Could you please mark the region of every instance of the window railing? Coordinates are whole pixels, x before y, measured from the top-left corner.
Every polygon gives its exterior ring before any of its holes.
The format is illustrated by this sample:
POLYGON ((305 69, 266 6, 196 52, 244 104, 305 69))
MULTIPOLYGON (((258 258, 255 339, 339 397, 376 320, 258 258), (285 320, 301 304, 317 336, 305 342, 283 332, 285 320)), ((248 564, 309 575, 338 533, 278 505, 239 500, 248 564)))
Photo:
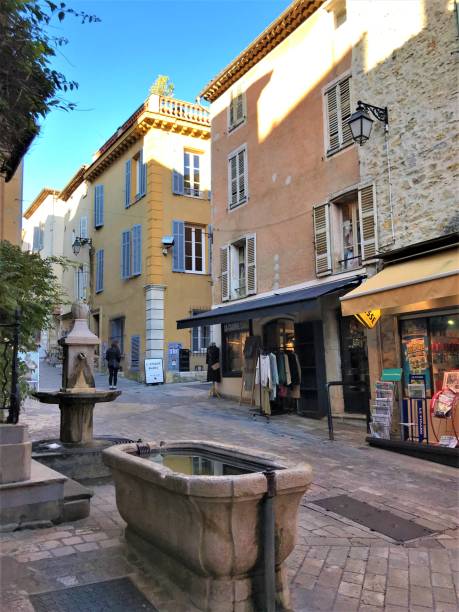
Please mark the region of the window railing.
POLYGON ((359 256, 349 257, 345 259, 338 260, 338 264, 340 265, 340 270, 344 272, 345 271, 356 269, 361 267, 362 265, 362 259, 361 255, 357 255, 359 256))
POLYGON ((210 126, 210 115, 208 110, 198 104, 192 104, 188 102, 179 100, 172 98, 160 96, 159 105, 159 113, 165 115, 198 123, 203 125, 210 126))

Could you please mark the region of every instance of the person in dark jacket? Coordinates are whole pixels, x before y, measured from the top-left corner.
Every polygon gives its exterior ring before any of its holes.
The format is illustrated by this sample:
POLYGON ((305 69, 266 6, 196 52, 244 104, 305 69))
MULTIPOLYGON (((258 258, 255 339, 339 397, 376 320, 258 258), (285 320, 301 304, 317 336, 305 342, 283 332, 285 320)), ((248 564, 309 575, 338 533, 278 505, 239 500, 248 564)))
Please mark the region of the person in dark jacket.
POLYGON ((117 380, 118 370, 120 369, 121 353, 119 348, 118 341, 113 341, 110 348, 107 349, 105 357, 108 363, 109 375, 109 389, 116 389, 117 385, 117 380))

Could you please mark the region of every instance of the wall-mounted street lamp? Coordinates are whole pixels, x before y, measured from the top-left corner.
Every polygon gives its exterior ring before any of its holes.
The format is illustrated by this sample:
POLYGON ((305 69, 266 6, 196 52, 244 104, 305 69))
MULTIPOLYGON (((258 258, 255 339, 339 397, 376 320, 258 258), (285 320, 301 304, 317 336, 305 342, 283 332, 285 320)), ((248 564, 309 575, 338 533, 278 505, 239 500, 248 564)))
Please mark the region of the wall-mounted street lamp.
POLYGON ((373 121, 369 114, 369 112, 378 120, 385 124, 385 131, 388 132, 388 111, 387 107, 382 108, 365 103, 359 100, 357 104, 357 109, 351 116, 348 121, 348 123, 351 129, 353 140, 360 145, 362 145, 369 139, 371 132, 373 121))
POLYGON ((92 239, 90 238, 86 238, 80 237, 75 235, 75 230, 73 230, 72 250, 75 256, 79 254, 81 247, 87 244, 91 247, 92 245, 92 239))
POLYGON ((174 237, 171 235, 166 235, 168 236, 163 236, 162 241, 162 247, 163 247, 162 251, 163 255, 167 256, 169 249, 173 247, 174 245, 174 237))

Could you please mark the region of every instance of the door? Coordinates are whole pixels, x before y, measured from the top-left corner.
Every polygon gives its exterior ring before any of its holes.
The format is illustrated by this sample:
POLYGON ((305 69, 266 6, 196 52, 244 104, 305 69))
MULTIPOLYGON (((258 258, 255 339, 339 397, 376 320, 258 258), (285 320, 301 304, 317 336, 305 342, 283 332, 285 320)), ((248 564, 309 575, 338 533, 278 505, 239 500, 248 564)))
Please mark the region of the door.
POLYGON ((353 317, 339 317, 340 327, 341 363, 342 377, 343 383, 358 385, 364 383, 368 386, 366 388, 352 389, 347 386, 343 386, 344 410, 348 413, 367 414, 369 406, 369 375, 366 336, 364 327, 353 317))
POLYGON ((298 411, 300 415, 316 418, 321 418, 325 415, 327 410, 325 388, 325 364, 322 321, 311 321, 295 324, 295 352, 297 353, 301 369, 301 396, 298 407, 298 411))

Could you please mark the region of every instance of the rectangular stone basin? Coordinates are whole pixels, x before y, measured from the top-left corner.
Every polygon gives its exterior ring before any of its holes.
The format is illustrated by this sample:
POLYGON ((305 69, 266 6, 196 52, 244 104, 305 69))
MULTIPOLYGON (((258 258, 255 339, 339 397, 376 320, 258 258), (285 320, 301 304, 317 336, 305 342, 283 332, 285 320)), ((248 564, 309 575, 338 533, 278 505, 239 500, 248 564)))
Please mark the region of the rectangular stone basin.
POLYGON ((139 456, 136 444, 117 445, 104 451, 103 460, 111 469, 115 484, 118 510, 127 524, 126 534, 130 541, 143 549, 160 572, 189 596, 193 605, 200 610, 216 612, 264 610, 264 584, 262 507, 267 490, 267 481, 263 472, 269 468, 275 469, 276 493, 274 498, 276 590, 278 609, 289 609, 288 585, 284 562, 295 546, 299 503, 312 480, 312 470, 308 464, 291 464, 262 453, 252 454, 241 448, 202 441, 175 441, 168 443, 142 445, 151 453, 139 456))

